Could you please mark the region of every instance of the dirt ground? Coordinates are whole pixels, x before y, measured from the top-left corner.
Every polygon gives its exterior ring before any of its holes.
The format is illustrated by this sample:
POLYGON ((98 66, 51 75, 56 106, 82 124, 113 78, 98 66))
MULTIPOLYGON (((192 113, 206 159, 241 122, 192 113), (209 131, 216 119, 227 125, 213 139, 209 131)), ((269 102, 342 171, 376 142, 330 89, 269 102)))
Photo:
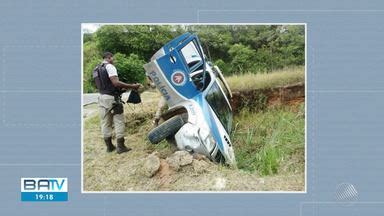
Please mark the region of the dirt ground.
POLYGON ((88 105, 84 107, 84 135, 83 170, 84 190, 87 191, 304 191, 305 183, 305 175, 302 169, 284 172, 284 166, 281 170, 278 175, 266 176, 262 176, 255 172, 244 171, 239 169, 227 167, 210 162, 206 162, 204 169, 197 170, 193 163, 197 163, 195 159, 192 164, 184 166, 178 171, 171 169, 165 161, 176 149, 170 145, 165 141, 157 145, 150 144, 146 137, 147 133, 152 127, 152 120, 159 97, 158 93, 154 91, 147 91, 142 94, 143 105, 125 105, 126 128, 126 142, 133 150, 127 153, 119 155, 115 153, 106 153, 100 130, 97 108, 96 104, 88 105), (154 176, 149 177, 142 172, 146 158, 155 151, 160 159, 160 169, 154 176))

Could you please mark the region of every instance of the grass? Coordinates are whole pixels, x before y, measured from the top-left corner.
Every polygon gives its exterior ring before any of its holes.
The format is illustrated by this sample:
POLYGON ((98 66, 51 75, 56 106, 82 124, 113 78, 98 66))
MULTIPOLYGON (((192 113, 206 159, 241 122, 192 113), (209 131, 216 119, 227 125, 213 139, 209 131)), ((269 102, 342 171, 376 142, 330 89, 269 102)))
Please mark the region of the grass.
POLYGON ((258 89, 264 89, 276 87, 284 86, 301 82, 305 82, 305 76, 304 67, 294 67, 290 68, 280 69, 270 73, 250 74, 252 73, 237 75, 226 77, 226 79, 232 91, 246 91, 258 89))
POLYGON ((304 113, 304 103, 298 107, 275 107, 261 112, 255 113, 248 110, 244 109, 235 117, 234 122, 235 127, 231 137, 234 144, 238 168, 253 172, 256 171, 263 175, 269 175, 286 172, 296 172, 303 171, 304 165, 305 120, 304 113))

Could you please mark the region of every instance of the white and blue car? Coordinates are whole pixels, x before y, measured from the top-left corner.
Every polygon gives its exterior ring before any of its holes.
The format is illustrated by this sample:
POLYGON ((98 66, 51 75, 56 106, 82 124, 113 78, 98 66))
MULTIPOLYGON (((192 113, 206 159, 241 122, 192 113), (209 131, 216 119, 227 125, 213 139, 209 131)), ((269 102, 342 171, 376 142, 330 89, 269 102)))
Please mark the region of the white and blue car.
POLYGON ((155 144, 166 138, 175 140, 178 149, 201 154, 206 156, 213 161, 233 165, 236 163, 233 147, 230 138, 232 123, 232 109, 230 104, 230 100, 232 96, 230 89, 218 67, 207 60, 200 43, 196 34, 186 33, 165 44, 165 45, 153 55, 150 62, 144 65, 146 72, 150 77, 167 102, 169 110, 162 115, 164 122, 152 130, 148 135, 150 142, 155 144))

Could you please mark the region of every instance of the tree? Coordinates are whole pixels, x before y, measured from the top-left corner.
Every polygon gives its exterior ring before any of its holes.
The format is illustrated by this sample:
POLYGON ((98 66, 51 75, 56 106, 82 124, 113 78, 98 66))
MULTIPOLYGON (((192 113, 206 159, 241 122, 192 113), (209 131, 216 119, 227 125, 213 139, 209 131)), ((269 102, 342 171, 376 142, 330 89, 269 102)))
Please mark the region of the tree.
POLYGON ((251 72, 250 71, 250 70, 254 64, 255 52, 255 51, 248 46, 246 46, 242 44, 234 44, 229 50, 228 52, 232 60, 231 63, 232 68, 232 72, 237 73, 251 72))
POLYGON ((158 25, 106 25, 97 30, 96 34, 97 46, 99 50, 115 53, 119 52, 123 54, 128 55, 132 53, 138 55, 142 59, 149 60, 152 55, 166 43, 176 36, 172 31, 172 26, 166 25, 162 26, 158 25))
POLYGON ((144 60, 140 59, 138 55, 134 54, 130 54, 129 56, 119 53, 114 54, 114 65, 116 66, 120 80, 127 83, 133 83, 137 82, 140 83, 144 83, 145 77, 145 71, 143 67, 143 66, 146 62, 144 60))

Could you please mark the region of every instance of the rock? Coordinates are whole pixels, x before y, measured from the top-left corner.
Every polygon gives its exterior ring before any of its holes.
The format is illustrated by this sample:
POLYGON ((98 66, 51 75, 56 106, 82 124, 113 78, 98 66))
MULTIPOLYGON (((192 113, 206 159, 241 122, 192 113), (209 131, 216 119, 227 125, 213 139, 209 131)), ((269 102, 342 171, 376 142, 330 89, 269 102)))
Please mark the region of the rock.
POLYGON ((143 174, 148 177, 150 177, 154 176, 159 169, 160 167, 160 160, 158 156, 154 153, 152 154, 151 154, 146 158, 145 158, 143 166, 143 174))
POLYGON ((193 161, 192 165, 195 172, 201 174, 199 173, 203 173, 207 171, 209 166, 209 163, 205 162, 207 161, 201 160, 193 160, 193 161))
POLYGON ((175 156, 176 154, 179 158, 180 164, 180 166, 183 166, 191 164, 193 161, 193 157, 189 152, 183 151, 177 151, 179 152, 175 152, 175 156))
POLYGON ((160 159, 160 167, 158 173, 159 177, 161 178, 165 176, 169 176, 170 175, 172 171, 171 172, 169 164, 166 161, 165 159, 160 159))
POLYGON ((167 159, 166 157, 166 162, 167 162, 170 168, 176 171, 178 171, 180 169, 180 165, 178 161, 173 157, 168 157, 167 159))
POLYGON ((192 163, 193 161, 193 157, 189 152, 185 151, 176 151, 176 152, 167 158, 166 159, 167 162, 172 169, 176 170, 176 171, 180 169, 180 167, 188 165, 192 163))
POLYGON ((206 159, 208 158, 204 155, 196 153, 193 154, 193 159, 200 160, 206 160, 206 161, 210 159, 206 159))

